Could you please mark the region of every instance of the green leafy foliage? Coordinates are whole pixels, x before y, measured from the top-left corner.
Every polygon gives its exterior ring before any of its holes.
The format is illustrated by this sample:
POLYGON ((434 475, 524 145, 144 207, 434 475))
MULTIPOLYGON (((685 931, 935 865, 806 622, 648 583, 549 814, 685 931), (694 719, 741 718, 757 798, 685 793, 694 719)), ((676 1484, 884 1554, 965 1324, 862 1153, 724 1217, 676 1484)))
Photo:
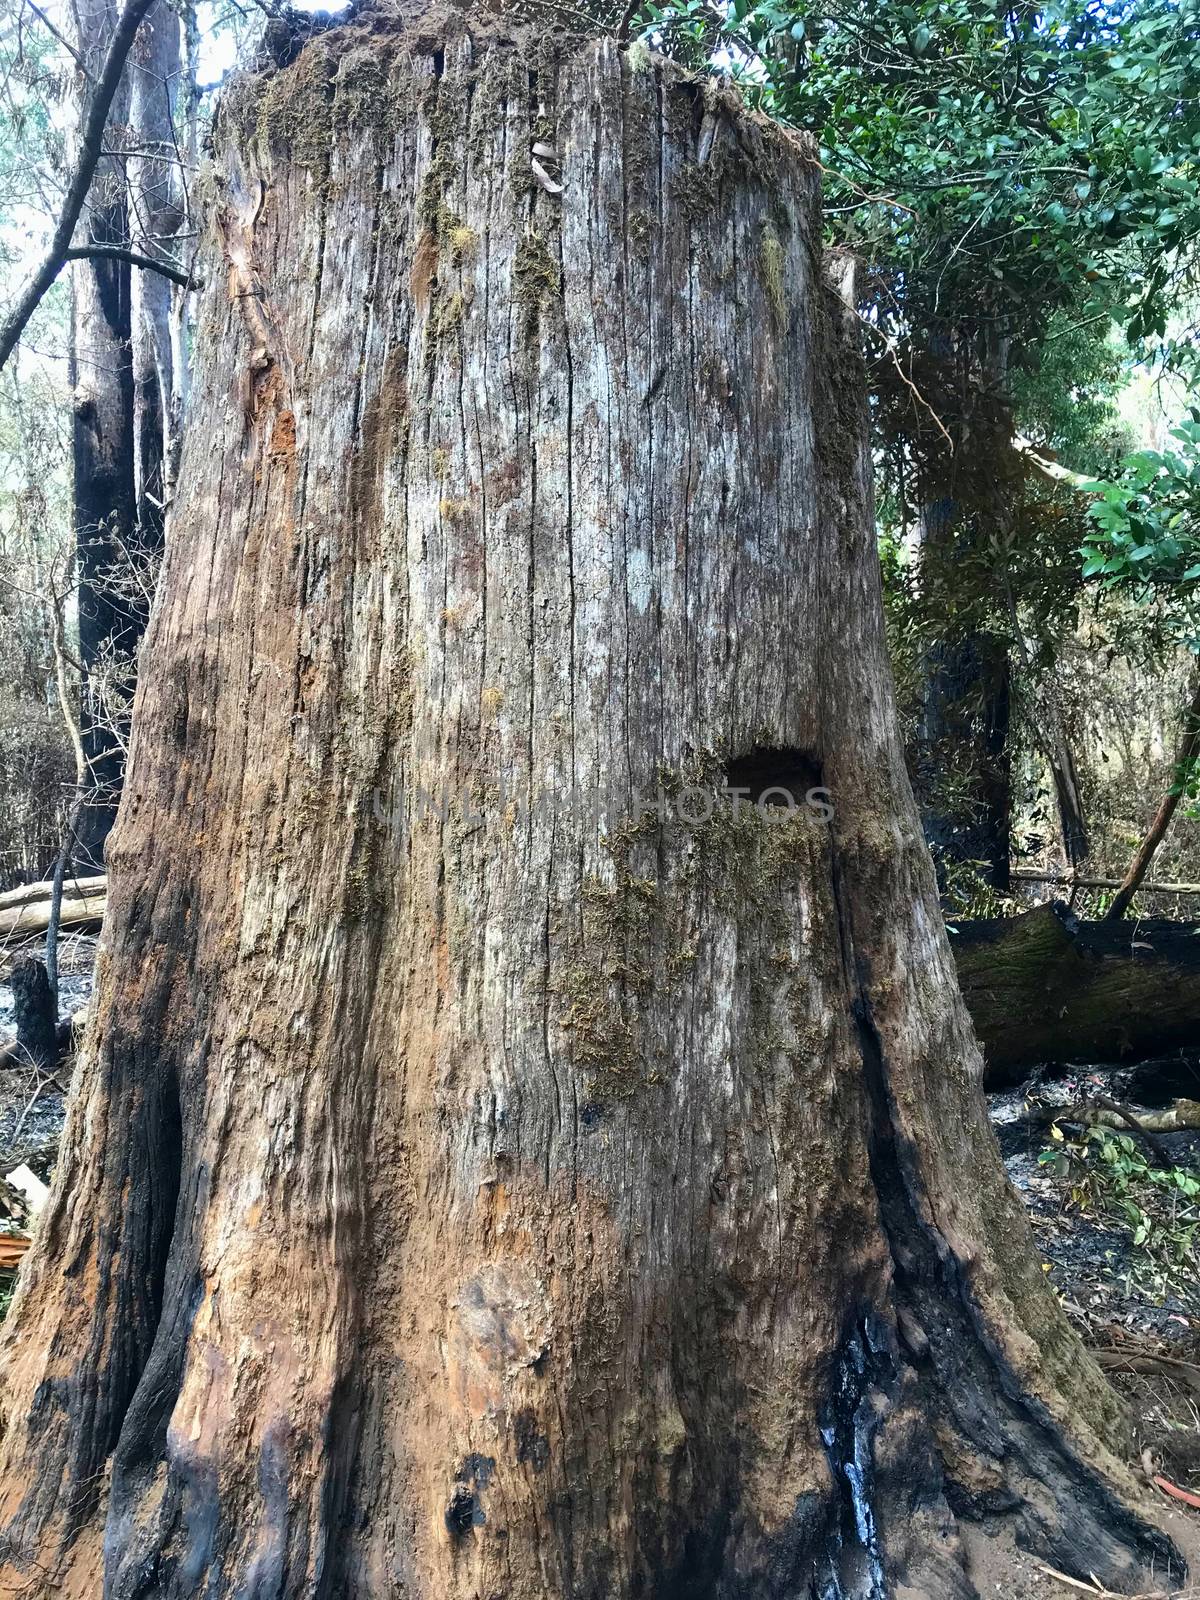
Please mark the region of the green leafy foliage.
POLYGON ((1075 0, 1016 6, 993 0, 845 0, 831 9, 802 0, 733 1, 726 7, 682 0, 647 8, 652 29, 664 45, 696 63, 717 60, 772 115, 819 135, 829 224, 838 241, 858 248, 875 270, 878 292, 874 315, 884 327, 956 330, 962 322, 1024 340, 1042 335, 1052 309, 1069 306, 1080 318, 1114 312, 1134 339, 1164 339, 1180 278, 1191 273, 1200 224, 1200 10, 1195 0, 1145 0, 1098 6, 1075 0))
MULTIPOLYGON (((1173 449, 1137 451, 1126 459, 1118 476, 1089 485, 1096 495, 1089 509, 1090 528, 1083 547, 1083 576, 1132 600, 1135 604, 1153 610, 1170 636, 1200 657, 1200 413, 1172 430, 1173 449)), ((1187 814, 1195 816, 1195 802, 1200 799, 1200 759, 1182 761, 1172 777, 1172 792, 1189 801, 1187 814)))
POLYGON ((1075 1210, 1114 1225, 1125 1238, 1131 1251, 1131 1275, 1162 1296, 1175 1290, 1193 1295, 1200 1266, 1200 1176, 1187 1168, 1152 1166, 1142 1145, 1130 1134, 1100 1126, 1087 1128, 1078 1138, 1070 1139, 1057 1126, 1052 1131, 1056 1143, 1039 1157, 1040 1163, 1067 1183, 1070 1203, 1075 1210))
MULTIPOLYGON (((1028 465, 1013 458, 1017 430, 1089 477, 1117 480, 1127 445, 1113 404, 1133 353, 1182 367, 1196 355, 1195 331, 1185 314, 1195 289, 1200 218, 1200 5, 1197 0, 1056 0, 1042 6, 985 0, 797 0, 652 0, 642 17, 655 44, 697 68, 724 70, 768 115, 817 135, 829 239, 854 250, 864 263, 861 307, 875 403, 877 484, 891 640, 902 702, 917 743, 931 648, 980 635, 1011 642, 1016 703, 1034 730, 1063 645, 1088 607, 1121 608, 1122 594, 1084 584, 1078 551, 1089 538, 1085 500, 1074 490, 1030 482, 1028 465), (930 508, 953 507, 941 537, 928 538, 930 508)), ((1168 650, 1176 636, 1152 607, 1132 608, 1137 621, 1168 650)), ((940 752, 935 765, 948 781, 954 764, 940 752)))
POLYGON ((1200 420, 1192 419, 1172 429, 1172 447, 1163 451, 1143 450, 1128 456, 1118 477, 1089 484, 1096 496, 1089 510, 1090 526, 1083 548, 1084 575, 1109 588, 1119 587, 1140 603, 1159 602, 1171 612, 1183 641, 1200 654, 1200 447, 1200 420))
POLYGON ((1119 415, 1118 400, 1129 378, 1129 350, 1117 336, 1111 316, 1100 312, 1093 320, 1078 320, 1071 311, 1053 311, 1047 322, 1045 335, 1007 375, 1014 419, 1022 435, 1051 454, 1065 467, 1093 478, 1114 476, 1134 446, 1132 431, 1119 415))

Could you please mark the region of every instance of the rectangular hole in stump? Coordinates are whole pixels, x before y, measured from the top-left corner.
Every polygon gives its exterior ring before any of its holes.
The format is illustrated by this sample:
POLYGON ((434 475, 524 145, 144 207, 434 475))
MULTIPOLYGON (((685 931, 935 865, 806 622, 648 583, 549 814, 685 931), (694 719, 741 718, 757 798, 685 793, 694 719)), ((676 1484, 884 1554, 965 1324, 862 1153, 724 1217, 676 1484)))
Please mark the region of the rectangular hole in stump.
POLYGON ((803 805, 810 790, 822 788, 822 765, 811 752, 794 748, 761 746, 727 762, 725 769, 725 785, 730 790, 746 791, 749 802, 756 803, 765 796, 768 805, 774 801, 782 806, 786 804, 782 794, 772 791, 783 791, 791 795, 796 803, 803 805))

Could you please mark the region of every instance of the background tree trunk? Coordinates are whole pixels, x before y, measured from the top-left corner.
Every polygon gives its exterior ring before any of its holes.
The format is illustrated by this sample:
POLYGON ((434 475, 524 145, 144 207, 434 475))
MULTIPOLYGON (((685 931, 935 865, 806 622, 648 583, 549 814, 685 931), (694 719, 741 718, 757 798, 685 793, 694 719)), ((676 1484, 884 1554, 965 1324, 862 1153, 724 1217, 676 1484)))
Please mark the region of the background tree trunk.
POLYGON ((972 1596, 971 1540, 1000 1524, 1065 1570, 1132 1581, 1171 1550, 1130 1508, 1121 1413, 1046 1287, 1019 1200, 1005 1184, 898 743, 882 634, 860 363, 821 276, 815 153, 638 50, 430 26, 340 28, 225 102, 217 138, 221 174, 201 322, 204 344, 121 817, 110 845, 110 907, 96 1005, 53 1197, 4 1338, 7 1428, 0 1446, 0 1503, 18 1562, 39 1559, 77 1592, 110 1596, 579 1597, 972 1596), (726 775, 748 788, 829 789, 834 821, 712 797, 726 775))
POLYGON ((1085 812, 1075 762, 1058 707, 1049 708, 1049 726, 1045 732, 1044 749, 1054 785, 1065 861, 1070 868, 1078 868, 1085 863, 1090 852, 1085 812))
MULTIPOLYGON (((1010 885, 1012 798, 1010 731, 1012 716, 1012 668, 1009 639, 996 632, 985 612, 972 616, 956 604, 942 618, 946 633, 926 654, 914 768, 925 832, 941 880, 947 881, 957 866, 974 863, 994 888, 1005 893, 1010 885)), ((935 453, 921 463, 917 481, 922 482, 921 563, 923 581, 936 587, 949 569, 995 567, 995 555, 981 562, 1011 488, 998 471, 976 463, 995 462, 1011 431, 1005 394, 1010 342, 999 317, 983 332, 943 327, 929 331, 929 349, 942 370, 951 453, 947 456, 939 439, 935 453)), ((995 584, 995 569, 980 583, 995 584)))
MULTIPOLYGON (((88 790, 73 851, 83 868, 100 867, 120 792, 128 737, 127 710, 162 545, 165 515, 177 467, 184 374, 176 370, 183 355, 179 327, 184 294, 164 277, 112 258, 91 258, 73 264, 73 358, 75 369, 74 494, 78 552, 80 657, 84 671, 81 724, 88 767, 88 790)), ((149 258, 168 260, 183 217, 183 165, 175 142, 174 113, 180 69, 180 20, 164 0, 158 0, 141 26, 123 83, 113 103, 108 140, 111 151, 99 164, 83 222, 83 243, 119 246, 149 258)), ((117 10, 105 0, 77 7, 80 56, 96 70, 112 34, 117 10)))
POLYGON ((980 633, 958 641, 939 645, 928 654, 920 723, 919 777, 929 797, 924 812, 926 836, 939 864, 979 863, 988 882, 999 891, 1007 891, 1010 881, 1011 831, 1011 757, 1008 744, 1011 708, 1011 666, 1006 643, 992 635, 980 633))
MULTIPOLYGON (((88 773, 88 795, 80 817, 73 855, 81 870, 100 869, 121 783, 124 756, 107 719, 103 686, 115 657, 127 654, 130 622, 123 597, 113 590, 111 575, 131 545, 136 519, 134 474, 130 266, 124 261, 94 258, 72 263, 73 483, 78 572, 79 655, 84 669, 80 723, 88 773)), ((124 157, 109 153, 99 160, 80 228, 82 243, 129 246, 129 226, 124 157)), ((93 76, 99 71, 119 10, 112 0, 80 0, 74 8, 78 54, 93 76)), ((129 89, 127 77, 114 97, 109 131, 129 124, 129 89)), ((80 105, 86 105, 90 86, 79 76, 80 105)))
MULTIPOLYGON (((149 586, 162 545, 165 511, 173 491, 180 439, 182 382, 174 368, 182 350, 175 326, 184 292, 159 273, 137 270, 132 276, 134 403, 133 415, 137 525, 134 577, 149 586)), ((133 156, 128 161, 131 247, 150 258, 175 260, 177 236, 184 219, 184 156, 175 138, 175 112, 181 72, 181 27, 179 15, 161 0, 147 14, 130 65, 133 156)))

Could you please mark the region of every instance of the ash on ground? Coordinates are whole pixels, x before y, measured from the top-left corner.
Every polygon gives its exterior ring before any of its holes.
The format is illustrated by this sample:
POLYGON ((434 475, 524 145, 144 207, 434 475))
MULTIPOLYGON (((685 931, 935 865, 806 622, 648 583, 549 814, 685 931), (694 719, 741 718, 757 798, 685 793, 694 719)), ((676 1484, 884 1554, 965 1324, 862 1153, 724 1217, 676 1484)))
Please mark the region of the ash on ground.
MULTIPOLYGON (((1163 1177, 1153 1151, 1125 1126, 1107 1130, 1130 1145, 1133 1171, 1122 1176, 1124 1194, 1112 1183, 1092 1150, 1083 1169, 1068 1154, 1083 1135, 1069 1122, 1065 1140, 1055 1141, 1041 1108, 1067 1107, 1105 1096, 1135 1113, 1158 1109, 1177 1097, 1200 1098, 1200 1055, 1185 1053, 1126 1068, 1073 1068, 1065 1075, 989 1096, 989 1107, 1009 1177, 1024 1199, 1049 1277, 1067 1311, 1090 1343, 1116 1343, 1131 1337, 1180 1348, 1181 1353, 1200 1353, 1200 1197, 1192 1199, 1163 1177), (1143 1226, 1149 1226, 1149 1237, 1138 1237, 1143 1226), (1055 1159, 1066 1145, 1067 1159, 1055 1159)), ((1187 1130, 1155 1134, 1155 1139, 1177 1169, 1200 1180, 1200 1132, 1187 1130)))
MULTIPOLYGON (((65 1101, 72 1066, 67 1061, 53 1074, 20 1063, 0 1071, 0 1175, 24 1163, 46 1181, 51 1171, 65 1117, 65 1101)), ((62 939, 59 950, 59 1010, 61 1018, 70 1018, 85 1009, 91 997, 97 940, 91 935, 73 935, 62 939)), ((12 995, 8 980, 14 961, 25 956, 45 957, 40 941, 4 950, 0 955, 0 1048, 16 1039, 12 995)))

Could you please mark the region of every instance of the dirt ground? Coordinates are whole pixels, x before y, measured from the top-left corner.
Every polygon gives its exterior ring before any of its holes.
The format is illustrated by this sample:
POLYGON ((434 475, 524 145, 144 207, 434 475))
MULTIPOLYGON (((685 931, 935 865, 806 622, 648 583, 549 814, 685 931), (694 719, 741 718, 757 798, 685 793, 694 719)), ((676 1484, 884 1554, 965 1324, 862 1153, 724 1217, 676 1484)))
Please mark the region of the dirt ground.
MULTIPOLYGON (((967 1554, 969 1576, 982 1600, 994 1595, 997 1600, 1067 1600, 1091 1594, 1097 1600, 1118 1600, 1110 1591, 1101 1586, 1070 1578, 1018 1548, 1010 1536, 995 1537, 968 1523, 961 1527, 967 1554)), ((1200 1576, 1200 1519, 1195 1512, 1176 1511, 1168 1506, 1159 1509, 1152 1500, 1147 1502, 1146 1515, 1161 1526, 1186 1560, 1191 1572, 1200 1576)), ((1132 1600, 1200 1600, 1200 1587, 1190 1584, 1183 1589, 1169 1585, 1158 1587, 1152 1574, 1146 1589, 1132 1600)), ((895 1600, 909 1600, 908 1596, 897 1596, 895 1600)))
MULTIPOLYGON (((1200 1328, 1200 1199, 1189 1208, 1198 1228, 1195 1242, 1171 1272, 1148 1257, 1127 1217, 1080 1194, 1077 1174, 1061 1174, 1040 1158, 1055 1153, 1055 1141, 1030 1110, 1071 1105, 1102 1093, 1135 1110, 1154 1109, 1154 1102, 1134 1097, 1140 1067, 1120 1070, 1089 1069, 988 1097, 1008 1175, 1027 1203, 1037 1242, 1047 1262, 1050 1278, 1071 1317, 1091 1344, 1134 1337, 1195 1350, 1200 1328)), ((1177 1168, 1200 1176, 1200 1132, 1163 1133, 1157 1137, 1177 1168)), ((1160 1198, 1143 1180, 1131 1183, 1131 1202, 1149 1205, 1160 1198)), ((1183 1206, 1177 1208, 1174 1244, 1186 1248, 1188 1219, 1183 1206)), ((1195 1069, 1200 1083, 1200 1057, 1195 1069)))

